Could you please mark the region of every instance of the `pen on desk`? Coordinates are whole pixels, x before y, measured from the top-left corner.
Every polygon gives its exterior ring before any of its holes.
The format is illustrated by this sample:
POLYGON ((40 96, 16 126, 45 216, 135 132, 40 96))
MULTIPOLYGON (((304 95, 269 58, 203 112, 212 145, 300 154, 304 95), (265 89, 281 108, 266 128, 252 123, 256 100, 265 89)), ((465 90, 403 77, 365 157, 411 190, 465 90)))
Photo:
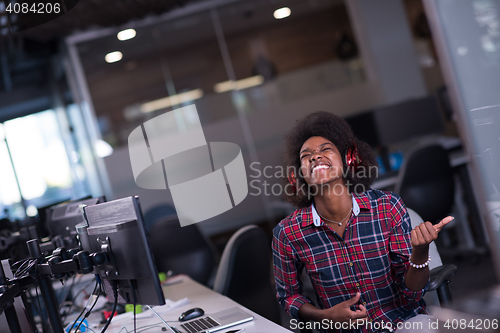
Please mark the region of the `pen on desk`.
POLYGON ((224 333, 239 333, 245 331, 245 328, 241 328, 243 329, 239 329, 231 330, 224 333))

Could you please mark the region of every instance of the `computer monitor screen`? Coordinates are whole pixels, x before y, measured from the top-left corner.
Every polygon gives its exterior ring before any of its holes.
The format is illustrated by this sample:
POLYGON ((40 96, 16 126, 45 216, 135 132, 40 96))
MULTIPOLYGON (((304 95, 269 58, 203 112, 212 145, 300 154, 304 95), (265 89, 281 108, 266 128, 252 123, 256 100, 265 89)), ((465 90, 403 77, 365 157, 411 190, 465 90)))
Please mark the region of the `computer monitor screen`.
POLYGON ((89 243, 82 248, 92 253, 106 251, 111 255, 111 261, 105 264, 97 266, 98 273, 105 286, 110 301, 114 301, 111 285, 114 281, 118 287, 118 303, 160 305, 165 304, 164 297, 147 235, 145 229, 138 196, 136 196, 123 198, 84 208, 88 224, 87 233, 89 237, 89 243), (89 249, 84 247, 90 245, 89 249))
POLYGON ((46 210, 46 224, 51 239, 53 239, 57 236, 61 236, 65 247, 77 246, 76 234, 77 235, 75 226, 83 221, 82 215, 79 209, 79 205, 84 204, 88 206, 95 205, 106 201, 104 197, 92 198, 87 198, 75 200, 52 206, 46 210))
POLYGON ((380 144, 380 142, 378 134, 378 130, 375 123, 375 116, 373 111, 367 111, 351 116, 344 118, 350 126, 352 131, 357 138, 369 144, 370 146, 375 147, 380 144))
POLYGON ((47 222, 47 213, 49 209, 53 206, 68 202, 70 201, 70 198, 67 198, 63 200, 59 200, 50 204, 42 206, 37 206, 37 214, 36 218, 37 224, 37 235, 39 239, 49 236, 49 232, 47 222))
POLYGON ((422 98, 414 99, 380 108, 374 110, 374 119, 378 134, 378 138, 381 145, 385 146, 403 142, 415 138, 431 134, 440 133, 444 131, 444 125, 437 100, 434 96, 427 96, 422 98))

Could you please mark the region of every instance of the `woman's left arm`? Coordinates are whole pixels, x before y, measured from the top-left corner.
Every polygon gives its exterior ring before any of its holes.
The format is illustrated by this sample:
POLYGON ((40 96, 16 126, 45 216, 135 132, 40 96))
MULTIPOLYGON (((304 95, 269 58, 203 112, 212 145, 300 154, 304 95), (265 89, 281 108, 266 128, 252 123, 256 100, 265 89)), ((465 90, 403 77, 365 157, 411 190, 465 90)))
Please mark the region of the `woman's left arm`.
MULTIPOLYGON (((418 265, 424 265, 428 260, 429 244, 437 238, 439 233, 445 225, 453 220, 453 216, 448 216, 435 225, 429 222, 423 222, 416 226, 411 232, 411 238, 412 254, 410 258, 411 263, 418 265)), ((429 269, 428 264, 425 267, 419 268, 412 266, 409 267, 405 277, 405 284, 407 288, 413 291, 418 291, 423 289, 427 284, 429 277, 429 269)))

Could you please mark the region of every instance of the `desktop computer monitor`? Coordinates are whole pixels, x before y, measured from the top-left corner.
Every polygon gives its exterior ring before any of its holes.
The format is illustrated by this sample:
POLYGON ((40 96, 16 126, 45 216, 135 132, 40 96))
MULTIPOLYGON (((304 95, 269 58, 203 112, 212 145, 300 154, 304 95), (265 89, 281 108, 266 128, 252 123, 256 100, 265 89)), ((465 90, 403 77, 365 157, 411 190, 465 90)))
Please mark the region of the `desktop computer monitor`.
POLYGON ((65 203, 70 201, 70 198, 67 198, 63 200, 59 200, 48 205, 42 206, 37 207, 37 232, 39 239, 44 238, 49 236, 49 233, 47 221, 47 214, 49 210, 52 206, 54 206, 65 203))
POLYGON ((375 149, 380 143, 377 127, 375 123, 375 116, 373 111, 367 111, 344 118, 350 126, 352 131, 357 138, 365 142, 375 149))
POLYGON ((408 100, 403 102, 382 107, 374 110, 374 122, 377 129, 378 139, 379 143, 383 146, 404 142, 409 140, 431 134, 443 133, 444 129, 444 124, 437 99, 431 95, 426 97, 408 100))
POLYGON ((136 196, 123 198, 92 206, 88 206, 83 209, 88 223, 87 231, 88 237, 88 242, 82 243, 83 249, 92 253, 107 251, 111 258, 110 262, 97 266, 97 272, 103 283, 110 301, 115 302, 111 285, 116 283, 118 290, 118 303, 157 305, 164 305, 165 301, 149 242, 145 229, 138 196, 136 196))
POLYGON ((74 247, 78 245, 77 239, 76 225, 84 221, 78 206, 82 204, 89 206, 98 204, 106 201, 104 197, 94 198, 90 197, 66 202, 49 207, 46 211, 46 224, 51 240, 59 236, 62 240, 62 244, 58 244, 67 247, 74 247))
POLYGON ((431 95, 420 98, 417 98, 394 104, 385 106, 378 108, 345 118, 352 130, 355 136, 377 149, 385 171, 392 171, 391 164, 389 160, 390 146, 396 144, 407 142, 413 139, 428 135, 440 133, 444 131, 444 124, 438 103, 436 97, 431 95))

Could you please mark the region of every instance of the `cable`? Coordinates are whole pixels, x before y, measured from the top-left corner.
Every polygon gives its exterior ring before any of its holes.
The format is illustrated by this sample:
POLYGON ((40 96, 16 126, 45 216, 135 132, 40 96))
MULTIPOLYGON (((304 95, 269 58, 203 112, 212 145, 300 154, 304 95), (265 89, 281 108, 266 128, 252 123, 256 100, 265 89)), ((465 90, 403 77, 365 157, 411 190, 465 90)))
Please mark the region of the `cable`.
POLYGON ((98 299, 100 295, 100 293, 98 293, 93 304, 89 310, 86 313, 82 319, 80 323, 76 329, 75 331, 79 331, 78 330, 85 319, 88 318, 96 304, 97 304, 98 299))
MULTIPOLYGON (((37 263, 37 258, 26 258, 14 274, 14 277, 17 278, 23 277, 26 273, 30 271, 30 270, 33 266, 33 263, 37 263), (28 264, 27 265, 27 266, 24 265, 28 264)), ((18 261, 16 264, 19 263, 18 261)))
POLYGON ((94 279, 94 280, 89 281, 82 289, 78 291, 73 298, 72 302, 74 303, 76 300, 76 299, 79 295, 81 293, 86 290, 87 287, 94 282, 98 282, 98 281, 94 279))
POLYGON ((11 265, 12 269, 16 268, 14 267, 16 266, 20 263, 22 264, 17 268, 16 273, 17 271, 17 270, 21 269, 22 266, 32 258, 26 258, 28 259, 23 259, 11 265))
POLYGON ((103 328, 101 332, 102 333, 104 333, 107 329, 110 324, 116 310, 118 299, 117 282, 114 280, 112 281, 113 285, 113 292, 115 300, 114 301, 113 309, 109 318, 106 324, 103 328))
MULTIPOLYGON (((152 328, 159 327, 164 327, 162 324, 158 323, 156 324, 154 324, 142 326, 138 328, 140 330, 134 333, 138 333, 143 332, 152 328)), ((129 331, 126 327, 122 327, 118 333, 120 333, 123 331, 126 333, 130 333, 133 331, 129 331)))
MULTIPOLYGON (((76 320, 73 323, 70 329, 69 328, 69 332, 71 332, 74 326, 78 321, 85 311, 90 303, 90 297, 89 300, 86 305, 78 316, 76 320)), ((96 284, 92 293, 92 296, 96 292, 98 288, 99 283, 96 279, 96 284)), ((94 304, 95 305, 96 301, 94 304)), ((93 306, 92 307, 93 309, 93 306)), ((83 323, 83 320, 82 321, 83 323)))
POLYGON ((133 297, 133 304, 134 310, 133 308, 134 324, 134 332, 136 332, 136 306, 137 302, 136 295, 135 280, 131 281, 131 285, 133 297))
MULTIPOLYGON (((66 320, 67 315, 71 313, 76 300, 80 293, 81 293, 86 290, 88 286, 94 282, 99 283, 100 286, 100 283, 98 279, 94 279, 90 281, 80 290, 78 292, 73 298, 71 302, 70 308, 68 309, 67 314, 64 318, 63 322, 64 321, 66 320)), ((100 291, 100 288, 99 289, 100 291)))
MULTIPOLYGON (((34 267, 36 272, 36 267, 40 261, 45 258, 43 254, 36 258, 28 258, 24 260, 24 261, 14 274, 15 279, 16 278, 21 278, 28 274, 34 267), (25 267, 23 266, 27 263, 29 264, 25 267)), ((21 262, 22 261, 19 261, 14 264, 15 265, 21 262)))
MULTIPOLYGON (((77 275, 74 275, 70 284, 69 283, 65 283, 60 293, 60 296, 61 298, 59 302, 59 307, 61 307, 61 304, 65 301, 74 285, 75 285, 77 275)), ((65 280, 62 281, 68 282, 70 278, 66 278, 65 280)), ((80 275, 79 281, 81 280, 81 276, 80 275)))
POLYGON ((84 308, 78 316, 76 320, 73 323, 71 327, 68 332, 71 333, 72 330, 74 326, 78 321, 82 315, 86 308, 84 308))
POLYGON ((35 288, 37 299, 38 304, 39 308, 39 314, 41 319, 42 327, 44 332, 48 332, 47 327, 44 316, 43 317, 42 308, 40 302, 40 298, 38 292, 38 279, 36 279, 37 274, 36 273, 37 269, 37 265, 36 263, 38 260, 38 258, 37 258, 33 261, 35 262, 35 268, 34 272, 35 278, 35 288))

